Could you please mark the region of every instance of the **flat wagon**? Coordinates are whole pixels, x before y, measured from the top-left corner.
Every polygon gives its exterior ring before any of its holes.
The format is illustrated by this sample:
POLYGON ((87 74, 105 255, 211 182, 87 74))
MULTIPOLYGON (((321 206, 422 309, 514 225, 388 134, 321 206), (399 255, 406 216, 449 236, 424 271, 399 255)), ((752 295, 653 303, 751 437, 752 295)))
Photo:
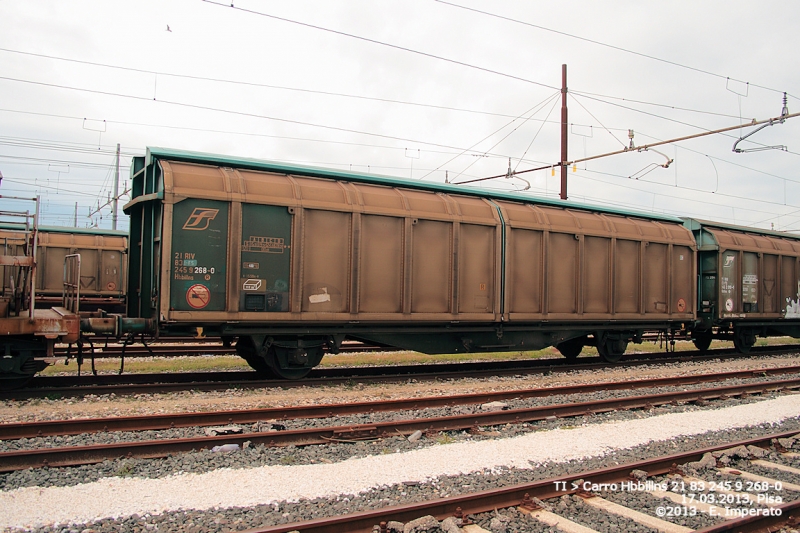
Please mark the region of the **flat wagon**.
POLYGON ((645 332, 690 329, 696 315, 696 249, 694 237, 679 218, 597 208, 499 192, 324 169, 148 147, 145 157, 135 158, 132 167, 132 200, 124 208, 131 217, 127 317, 157 322, 157 335, 211 334, 236 341, 237 350, 254 368, 286 377, 301 377, 320 361, 325 346, 335 352, 345 338, 432 353, 532 350, 555 345, 568 357, 576 357, 584 345, 595 345, 606 359, 617 360, 631 341, 639 342, 645 332))

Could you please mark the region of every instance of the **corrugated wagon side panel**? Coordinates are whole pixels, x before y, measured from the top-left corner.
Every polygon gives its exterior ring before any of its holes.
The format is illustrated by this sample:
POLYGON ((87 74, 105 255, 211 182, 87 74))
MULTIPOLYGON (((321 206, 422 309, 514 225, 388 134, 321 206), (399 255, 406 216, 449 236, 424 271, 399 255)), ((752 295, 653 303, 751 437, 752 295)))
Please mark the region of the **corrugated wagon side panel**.
POLYGON ((413 226, 412 243, 412 272, 411 309, 412 313, 449 313, 451 301, 452 246, 452 223, 426 220, 420 220, 413 226))
POLYGON ((460 224, 460 249, 459 286, 458 313, 491 313, 494 307, 495 287, 495 227, 472 224, 460 224))
POLYGON ((403 218, 373 215, 363 215, 361 229, 359 311, 366 313, 401 313, 403 301, 404 244, 405 240, 404 229, 405 223, 403 218))
POLYGON ((542 271, 543 249, 543 232, 532 230, 512 228, 510 234, 507 245, 508 261, 508 274, 506 281, 510 288, 508 305, 510 313, 538 314, 542 313, 542 271))
POLYGON ((611 239, 599 237, 584 237, 584 268, 583 313, 598 313, 605 314, 610 312, 610 285, 609 280, 611 239))
POLYGON ((690 247, 676 245, 672 247, 672 285, 671 289, 672 293, 670 301, 671 303, 671 313, 675 313, 680 314, 689 312, 696 307, 695 298, 696 300, 696 268, 695 255, 690 247))
POLYGON ((548 291, 548 305, 547 312, 554 314, 577 314, 577 304, 579 256, 579 240, 574 234, 550 233, 547 251, 548 257, 547 279, 548 291))
POLYGON ((645 244, 643 265, 644 283, 644 313, 649 314, 666 314, 669 309, 667 294, 668 272, 668 245, 650 242, 645 244))
POLYGON ((615 243, 614 272, 614 282, 615 286, 614 297, 614 312, 618 314, 640 314, 641 274, 641 246, 640 242, 624 239, 617 239, 615 243))
POLYGON ((344 212, 304 209, 302 283, 302 312, 322 312, 339 313, 349 311, 349 294, 351 234, 351 222, 352 214, 344 212))

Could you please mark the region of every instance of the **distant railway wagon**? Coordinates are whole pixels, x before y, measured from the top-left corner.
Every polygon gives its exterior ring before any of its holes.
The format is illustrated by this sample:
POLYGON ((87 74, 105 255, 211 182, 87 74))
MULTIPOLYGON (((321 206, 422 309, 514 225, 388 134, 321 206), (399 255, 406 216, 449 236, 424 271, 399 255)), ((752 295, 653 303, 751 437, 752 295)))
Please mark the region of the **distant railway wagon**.
POLYGON ((33 211, 3 211, 2 215, 22 220, 13 233, 5 233, 3 239, 3 252, 0 256, 0 268, 4 269, 3 275, 13 281, 0 296, 0 388, 6 389, 22 385, 36 373, 48 365, 46 358, 53 355, 55 343, 76 343, 80 338, 80 318, 77 313, 77 296, 72 289, 77 286, 76 274, 77 256, 73 256, 67 263, 67 282, 61 285, 70 287, 63 295, 62 306, 44 309, 36 309, 36 271, 38 252, 38 213, 39 199, 2 196, 3 199, 33 203, 37 208, 33 211))
MULTIPOLYGON (((87 311, 102 309, 109 312, 125 313, 128 232, 92 228, 88 229, 50 226, 39 226, 37 234, 38 243, 36 273, 36 306, 48 308, 61 305, 64 279, 64 260, 67 255, 81 254, 80 286, 80 310, 87 311)), ((0 256, 23 256, 27 232, 19 226, 11 224, 0 224, 0 256)), ((0 297, 9 296, 13 289, 13 282, 16 272, 13 266, 0 266, 1 281, 0 297)))
POLYGON ((301 377, 320 361, 325 346, 335 351, 345 338, 433 353, 530 350, 556 345, 568 357, 576 357, 584 345, 593 344, 609 361, 618 359, 631 341, 639 342, 645 332, 691 330, 697 313, 696 244, 692 233, 679 218, 597 208, 443 184, 434 184, 331 170, 152 148, 143 157, 134 159, 132 170, 133 198, 124 208, 130 216, 128 318, 157 321, 159 335, 188 335, 199 331, 236 340, 237 351, 255 368, 286 377, 301 377))
POLYGON ((709 221, 685 219, 685 226, 695 235, 698 251, 698 320, 692 333, 696 347, 706 350, 713 338, 732 340, 739 351, 748 351, 758 336, 766 337, 784 335, 800 338, 800 237, 788 234, 735 226, 709 221))

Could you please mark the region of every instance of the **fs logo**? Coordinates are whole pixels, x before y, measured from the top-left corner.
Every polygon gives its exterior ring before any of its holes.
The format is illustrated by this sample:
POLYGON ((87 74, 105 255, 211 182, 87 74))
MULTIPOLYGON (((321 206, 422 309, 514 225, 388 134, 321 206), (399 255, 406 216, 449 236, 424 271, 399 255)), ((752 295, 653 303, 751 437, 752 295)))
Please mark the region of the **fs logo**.
POLYGON ((219 211, 218 209, 201 208, 197 207, 188 218, 182 228, 185 230, 192 230, 201 231, 207 229, 209 226, 211 221, 215 219, 219 211))

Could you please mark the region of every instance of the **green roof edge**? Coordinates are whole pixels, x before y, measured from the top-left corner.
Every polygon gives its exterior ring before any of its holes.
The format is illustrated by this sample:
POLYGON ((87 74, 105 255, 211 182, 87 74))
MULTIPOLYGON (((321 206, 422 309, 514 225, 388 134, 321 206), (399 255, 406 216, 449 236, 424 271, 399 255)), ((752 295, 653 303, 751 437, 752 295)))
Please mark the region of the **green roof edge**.
MULTIPOLYGON (((100 228, 86 228, 63 226, 59 226, 39 225, 37 229, 41 232, 52 233, 61 233, 115 236, 127 237, 129 233, 125 230, 116 230, 100 228)), ((0 222, 0 229, 7 230, 25 230, 25 224, 16 224, 12 222, 0 222)))
POLYGON ((664 221, 683 224, 683 220, 676 216, 663 215, 605 207, 559 200, 552 200, 535 196, 526 196, 496 191, 489 191, 449 184, 430 183, 388 176, 308 166, 290 164, 258 159, 233 157, 221 155, 157 147, 147 147, 144 165, 148 166, 156 159, 163 159, 194 163, 206 163, 255 170, 266 170, 306 176, 339 179, 356 182, 471 196, 529 203, 625 216, 664 221))
POLYGON ((744 226, 723 223, 688 217, 682 217, 685 227, 690 230, 699 230, 708 227, 736 231, 744 233, 750 233, 760 235, 767 235, 782 238, 787 238, 795 240, 800 240, 800 235, 744 226))

